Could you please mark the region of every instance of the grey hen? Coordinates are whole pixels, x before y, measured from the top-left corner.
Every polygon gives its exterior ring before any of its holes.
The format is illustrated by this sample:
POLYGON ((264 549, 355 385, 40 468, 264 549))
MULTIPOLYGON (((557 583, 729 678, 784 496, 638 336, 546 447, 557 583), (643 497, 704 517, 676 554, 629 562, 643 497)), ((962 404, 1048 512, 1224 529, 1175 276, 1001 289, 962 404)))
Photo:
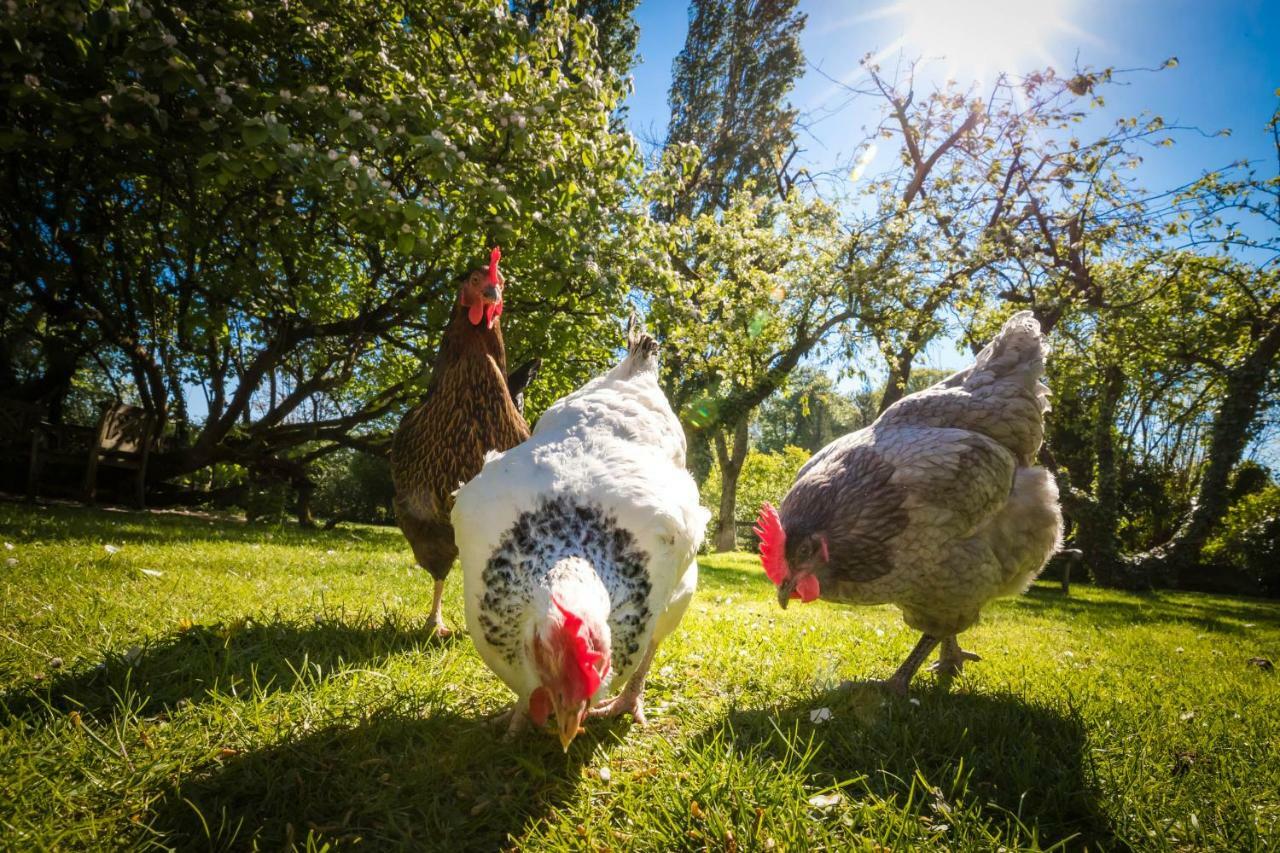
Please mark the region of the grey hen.
POLYGON ((971 367, 892 405, 869 427, 837 439, 809 460, 777 510, 766 504, 758 521, 762 560, 784 609, 791 598, 861 604, 893 603, 901 609, 906 623, 924 635, 886 685, 900 694, 936 646, 942 646, 935 671, 954 675, 977 656, 961 649, 955 636, 977 623, 981 608, 994 598, 1023 592, 1060 544, 1062 522, 1054 478, 1033 463, 1043 439, 1043 413, 1048 410, 1048 390, 1040 381, 1047 351, 1038 323, 1029 311, 1011 317, 971 367))

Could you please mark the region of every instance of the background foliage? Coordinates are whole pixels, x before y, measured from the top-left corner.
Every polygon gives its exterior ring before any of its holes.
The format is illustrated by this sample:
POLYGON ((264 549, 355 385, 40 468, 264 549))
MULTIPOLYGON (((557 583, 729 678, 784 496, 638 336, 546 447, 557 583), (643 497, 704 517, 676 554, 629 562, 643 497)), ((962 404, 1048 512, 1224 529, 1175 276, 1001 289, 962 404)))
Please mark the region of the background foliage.
POLYGON ((545 368, 527 396, 531 416, 613 360, 623 317, 639 308, 663 342, 665 387, 685 427, 691 465, 716 513, 712 544, 728 550, 763 499, 777 499, 798 459, 941 377, 924 366, 931 347, 978 348, 1013 309, 1032 309, 1050 336, 1054 406, 1044 462, 1060 479, 1072 543, 1083 550, 1095 581, 1119 586, 1184 585, 1274 592, 1276 477, 1253 459, 1275 445, 1280 347, 1280 126, 1267 124, 1276 162, 1239 162, 1179 187, 1142 188, 1133 167, 1190 132, 1157 116, 1116 114, 1109 93, 1140 71, 1089 68, 998 76, 983 87, 931 81, 910 61, 888 71, 868 60, 843 95, 875 116, 847 162, 822 175, 797 165, 804 117, 788 99, 804 63, 796 1, 692 2, 689 36, 672 73, 670 134, 645 158, 622 121, 637 37, 633 0, 504 3, 488 0, 148 4, 145 0, 13 0, 1 22, 0 398, 40 403, 54 422, 90 424, 103 397, 133 401, 159 418, 148 501, 238 507, 255 516, 388 521, 384 449, 400 414, 422 394, 458 277, 501 243, 509 282, 504 327, 513 362, 540 355, 545 368))

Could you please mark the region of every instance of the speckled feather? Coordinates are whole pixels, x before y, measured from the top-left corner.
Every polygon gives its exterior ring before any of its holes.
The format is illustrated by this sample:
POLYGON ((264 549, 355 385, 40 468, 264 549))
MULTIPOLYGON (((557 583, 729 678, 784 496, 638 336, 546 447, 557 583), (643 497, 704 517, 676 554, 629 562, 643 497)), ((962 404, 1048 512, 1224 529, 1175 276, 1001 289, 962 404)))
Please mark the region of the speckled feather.
POLYGON ((565 557, 579 556, 593 567, 610 597, 611 650, 613 667, 627 671, 634 668, 651 614, 648 601, 651 589, 648 573, 649 555, 637 547, 634 536, 600 506, 565 496, 541 499, 536 507, 521 513, 502 539, 482 570, 483 595, 477 620, 485 639, 508 664, 515 666, 522 651, 521 614, 533 604, 535 587, 549 583, 548 573, 565 557))
POLYGON ((1022 591, 1058 546, 1062 527, 1056 485, 1048 472, 1031 465, 1042 441, 1048 391, 1040 381, 1046 353, 1037 323, 1028 311, 1013 316, 971 367, 922 392, 904 398, 886 410, 872 426, 840 438, 819 452, 802 468, 779 510, 790 547, 810 533, 821 533, 828 542, 830 561, 817 572, 822 598, 833 601, 898 604, 911 627, 940 637, 959 632, 977 620, 980 607, 993 597, 1022 591))

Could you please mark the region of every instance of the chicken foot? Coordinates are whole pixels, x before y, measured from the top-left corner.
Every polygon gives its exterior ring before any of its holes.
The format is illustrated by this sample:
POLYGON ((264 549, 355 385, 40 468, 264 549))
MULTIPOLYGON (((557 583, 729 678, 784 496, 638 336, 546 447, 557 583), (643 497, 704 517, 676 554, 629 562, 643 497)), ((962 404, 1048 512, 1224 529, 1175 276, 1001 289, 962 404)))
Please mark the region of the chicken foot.
POLYGON ((656 650, 656 643, 650 643, 649 647, 634 673, 630 677, 622 692, 612 699, 588 711, 588 718, 614 717, 624 714, 630 714, 636 724, 641 725, 645 723, 643 700, 643 693, 646 677, 656 650))
POLYGON ((982 660, 979 655, 963 650, 959 645, 955 634, 941 639, 941 648, 938 659, 928 670, 944 677, 953 677, 961 673, 966 662, 976 662, 982 660))
POLYGON ((862 685, 878 686, 904 698, 907 694, 910 682, 920 667, 940 642, 939 638, 924 633, 918 642, 898 669, 887 680, 847 681, 841 685, 842 690, 862 685))
POLYGON ((488 720, 489 724, 495 728, 506 728, 504 739, 509 740, 513 739, 527 728, 529 721, 527 704, 517 701, 505 710, 494 715, 488 720))

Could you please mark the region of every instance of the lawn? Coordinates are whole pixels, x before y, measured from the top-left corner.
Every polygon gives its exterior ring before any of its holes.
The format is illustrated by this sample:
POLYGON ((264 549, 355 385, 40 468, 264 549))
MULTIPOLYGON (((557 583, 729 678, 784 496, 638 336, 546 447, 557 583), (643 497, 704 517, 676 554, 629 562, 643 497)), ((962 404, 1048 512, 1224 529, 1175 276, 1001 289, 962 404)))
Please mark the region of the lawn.
MULTIPOLYGON (((510 697, 478 659, 466 635, 438 644, 422 633, 431 587, 396 530, 362 527, 316 532, 178 515, 9 505, 0 508, 0 742, 0 848, 361 849, 879 849, 935 844, 953 849, 1274 849, 1280 846, 1280 682, 1251 658, 1280 659, 1280 606, 1272 602, 1167 592, 1139 597, 1076 586, 1069 598, 1047 583, 992 608, 965 644, 986 658, 948 686, 922 676, 908 701, 867 689, 838 691, 841 680, 890 673, 915 640, 891 608, 844 608, 818 603, 781 612, 753 556, 706 557, 699 593, 680 631, 660 651, 648 689, 649 723, 592 722, 566 755, 548 732, 503 742, 486 722, 510 697)), ((450 583, 446 615, 461 626, 461 580, 450 583)))

